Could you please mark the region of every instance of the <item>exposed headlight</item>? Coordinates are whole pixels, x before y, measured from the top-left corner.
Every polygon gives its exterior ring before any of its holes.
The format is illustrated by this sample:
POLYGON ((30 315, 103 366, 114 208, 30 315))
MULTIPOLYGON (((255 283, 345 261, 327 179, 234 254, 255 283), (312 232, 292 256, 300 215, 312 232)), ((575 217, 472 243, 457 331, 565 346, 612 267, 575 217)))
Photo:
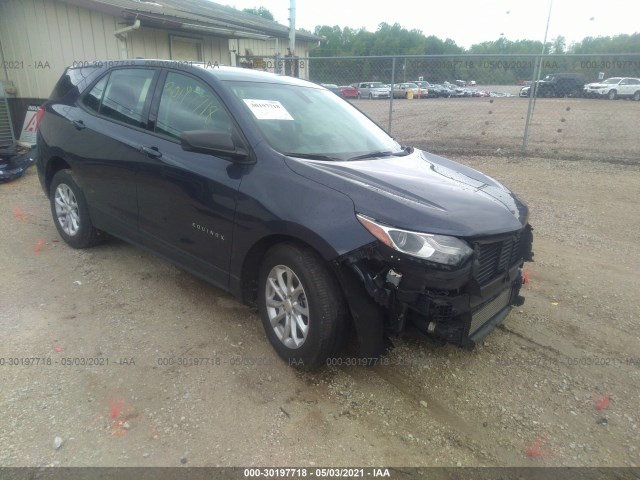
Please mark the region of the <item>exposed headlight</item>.
POLYGON ((409 255, 441 264, 453 266, 461 265, 473 254, 473 250, 469 247, 467 243, 455 237, 408 231, 380 224, 365 216, 357 214, 358 220, 372 235, 386 245, 396 250, 409 255))

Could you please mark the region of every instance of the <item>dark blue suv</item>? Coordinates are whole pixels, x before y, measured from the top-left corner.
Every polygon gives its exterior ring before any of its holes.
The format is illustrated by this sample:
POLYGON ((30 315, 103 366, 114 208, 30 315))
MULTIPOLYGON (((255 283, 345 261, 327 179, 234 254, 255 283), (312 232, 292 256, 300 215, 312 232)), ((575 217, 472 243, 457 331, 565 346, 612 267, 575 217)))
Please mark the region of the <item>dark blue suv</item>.
POLYGON ((355 332, 363 363, 371 363, 390 346, 388 339, 411 323, 422 332, 470 348, 504 319, 512 305, 521 303, 522 262, 531 259, 532 236, 527 207, 500 183, 470 168, 420 150, 401 145, 354 106, 320 86, 294 78, 236 68, 147 60, 131 60, 67 69, 39 112, 38 163, 39 180, 50 201, 54 223, 65 242, 76 249, 95 245, 107 233, 148 250, 230 292, 248 304, 257 305, 269 340, 282 358, 302 368, 316 368, 341 349, 349 332, 355 332))

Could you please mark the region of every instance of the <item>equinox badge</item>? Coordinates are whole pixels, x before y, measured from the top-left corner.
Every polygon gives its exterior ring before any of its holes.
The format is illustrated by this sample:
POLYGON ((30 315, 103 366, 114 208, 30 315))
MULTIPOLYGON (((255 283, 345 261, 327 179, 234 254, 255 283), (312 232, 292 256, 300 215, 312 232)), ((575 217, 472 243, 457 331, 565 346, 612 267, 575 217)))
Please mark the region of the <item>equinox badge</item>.
POLYGON ((223 235, 208 228, 204 226, 202 226, 194 222, 193 221, 192 226, 193 228, 201 232, 209 235, 217 239, 224 241, 224 237, 223 235))

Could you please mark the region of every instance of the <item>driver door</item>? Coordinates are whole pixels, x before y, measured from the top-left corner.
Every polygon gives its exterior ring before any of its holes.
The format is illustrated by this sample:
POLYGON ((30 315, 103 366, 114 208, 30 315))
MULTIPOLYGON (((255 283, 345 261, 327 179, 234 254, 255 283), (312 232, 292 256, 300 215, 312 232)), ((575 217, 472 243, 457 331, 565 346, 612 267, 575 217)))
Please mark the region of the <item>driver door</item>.
POLYGON ((218 156, 184 151, 178 138, 183 131, 204 130, 231 132, 235 125, 219 98, 205 82, 185 72, 165 70, 155 94, 150 114, 153 130, 142 149, 147 155, 140 165, 137 179, 139 216, 139 228, 145 242, 155 250, 189 270, 223 287, 227 286, 237 194, 245 167, 218 156))

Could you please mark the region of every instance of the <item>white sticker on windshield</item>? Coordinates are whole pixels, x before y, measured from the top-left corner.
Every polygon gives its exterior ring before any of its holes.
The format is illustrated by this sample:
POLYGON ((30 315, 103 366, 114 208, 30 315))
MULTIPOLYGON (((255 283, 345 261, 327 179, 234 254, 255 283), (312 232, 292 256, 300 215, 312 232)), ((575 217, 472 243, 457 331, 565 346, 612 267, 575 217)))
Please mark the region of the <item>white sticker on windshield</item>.
POLYGON ((294 120, 293 118, 285 108, 279 101, 269 100, 248 99, 244 99, 244 101, 257 119, 262 120, 294 120))

